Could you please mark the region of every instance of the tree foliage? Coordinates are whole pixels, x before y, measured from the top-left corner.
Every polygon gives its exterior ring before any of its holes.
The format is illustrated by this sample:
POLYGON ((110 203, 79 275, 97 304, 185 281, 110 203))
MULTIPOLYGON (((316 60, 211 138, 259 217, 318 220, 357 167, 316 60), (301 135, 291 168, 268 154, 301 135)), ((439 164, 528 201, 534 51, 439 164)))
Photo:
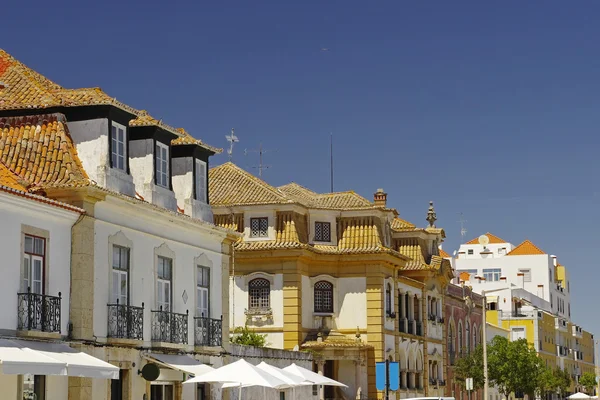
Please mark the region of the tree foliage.
POLYGON ((234 334, 230 341, 235 344, 251 346, 258 347, 266 347, 266 335, 257 333, 246 326, 243 327, 236 327, 233 332, 234 334))
MULTIPOLYGON (((522 393, 527 394, 531 397, 536 394, 542 397, 549 393, 565 393, 570 385, 570 377, 568 373, 558 368, 554 370, 545 366, 533 347, 524 339, 511 342, 506 338, 497 336, 487 345, 488 365, 488 377, 490 385, 495 385, 506 398, 512 393, 522 393)), ((483 349, 480 344, 473 352, 457 361, 455 365, 456 380, 464 387, 466 378, 473 378, 474 389, 478 389, 484 386, 483 359, 483 349)))
POLYGON ((596 385, 596 378, 595 374, 590 372, 585 372, 579 379, 579 384, 584 387, 586 392, 589 394, 593 394, 594 389, 596 385))

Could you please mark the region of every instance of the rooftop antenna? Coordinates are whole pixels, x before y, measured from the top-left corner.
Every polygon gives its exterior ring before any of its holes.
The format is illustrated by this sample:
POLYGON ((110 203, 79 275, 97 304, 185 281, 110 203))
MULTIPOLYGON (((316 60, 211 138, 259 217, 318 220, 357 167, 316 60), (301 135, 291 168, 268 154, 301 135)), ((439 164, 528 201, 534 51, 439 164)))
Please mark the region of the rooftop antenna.
POLYGON ((465 220, 462 212, 458 214, 461 216, 459 221, 461 225, 461 229, 460 234, 461 232, 461 236, 462 244, 463 242, 464 244, 467 231, 465 224, 468 221, 466 220, 465 220))
POLYGON ((239 140, 237 136, 235 136, 234 129, 233 127, 231 130, 231 134, 225 136, 227 140, 230 144, 228 151, 227 149, 228 158, 231 163, 232 160, 232 156, 234 144, 235 143, 239 142, 239 140))
POLYGON ((258 149, 245 149, 244 151, 244 155, 248 155, 248 153, 258 153, 259 155, 259 164, 258 166, 254 166, 251 168, 257 168, 259 172, 259 178, 263 178, 262 177, 263 170, 271 168, 271 165, 267 165, 263 164, 263 154, 267 152, 272 152, 278 150, 269 150, 263 149, 262 144, 261 142, 258 149))
POLYGON ((334 173, 333 152, 333 135, 331 131, 330 134, 330 183, 331 187, 330 190, 332 194, 334 191, 334 173))

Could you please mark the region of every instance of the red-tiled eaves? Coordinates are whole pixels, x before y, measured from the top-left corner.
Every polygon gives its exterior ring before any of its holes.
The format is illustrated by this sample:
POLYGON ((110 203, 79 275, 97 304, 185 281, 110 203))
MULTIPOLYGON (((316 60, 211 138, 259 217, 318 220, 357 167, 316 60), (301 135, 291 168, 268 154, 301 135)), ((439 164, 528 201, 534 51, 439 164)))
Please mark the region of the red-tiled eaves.
POLYGON ((41 196, 25 192, 11 188, 6 186, 0 185, 0 191, 6 192, 14 195, 26 198, 57 207, 76 212, 83 214, 85 213, 85 210, 75 206, 65 203, 54 200, 41 196))

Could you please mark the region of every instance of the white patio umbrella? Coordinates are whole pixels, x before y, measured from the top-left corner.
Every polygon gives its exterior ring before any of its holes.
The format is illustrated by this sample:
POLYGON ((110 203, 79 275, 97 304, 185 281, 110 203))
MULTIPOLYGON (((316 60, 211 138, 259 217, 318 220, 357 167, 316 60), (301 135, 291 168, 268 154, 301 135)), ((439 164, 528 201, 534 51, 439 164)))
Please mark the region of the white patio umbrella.
POLYGON ((568 399, 577 400, 589 399, 592 397, 582 392, 579 392, 572 395, 568 396, 568 399))
POLYGON ((283 367, 283 371, 289 372, 304 379, 304 380, 316 385, 346 387, 348 386, 342 383, 318 374, 314 372, 299 366, 294 363, 289 366, 284 368, 283 367))
POLYGON ((253 386, 261 386, 267 388, 272 388, 277 389, 289 387, 287 383, 265 371, 249 363, 243 359, 233 363, 225 365, 219 368, 197 377, 192 378, 184 382, 184 384, 191 383, 225 383, 230 388, 232 386, 228 384, 234 383, 239 389, 239 397, 241 400, 241 391, 242 387, 253 386))

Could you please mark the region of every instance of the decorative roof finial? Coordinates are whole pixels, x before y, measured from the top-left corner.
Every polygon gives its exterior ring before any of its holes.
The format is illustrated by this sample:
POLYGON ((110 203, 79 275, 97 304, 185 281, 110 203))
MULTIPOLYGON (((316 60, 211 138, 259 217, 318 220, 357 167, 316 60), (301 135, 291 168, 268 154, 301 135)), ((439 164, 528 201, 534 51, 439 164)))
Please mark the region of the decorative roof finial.
POLYGON ((357 342, 361 342, 361 335, 359 326, 357 326, 356 333, 355 335, 356 339, 357 342))
POLYGON ((433 201, 430 201, 429 204, 429 208, 427 213, 427 217, 426 219, 429 223, 429 227, 434 228, 435 226, 435 221, 437 220, 437 216, 433 205, 433 201))

